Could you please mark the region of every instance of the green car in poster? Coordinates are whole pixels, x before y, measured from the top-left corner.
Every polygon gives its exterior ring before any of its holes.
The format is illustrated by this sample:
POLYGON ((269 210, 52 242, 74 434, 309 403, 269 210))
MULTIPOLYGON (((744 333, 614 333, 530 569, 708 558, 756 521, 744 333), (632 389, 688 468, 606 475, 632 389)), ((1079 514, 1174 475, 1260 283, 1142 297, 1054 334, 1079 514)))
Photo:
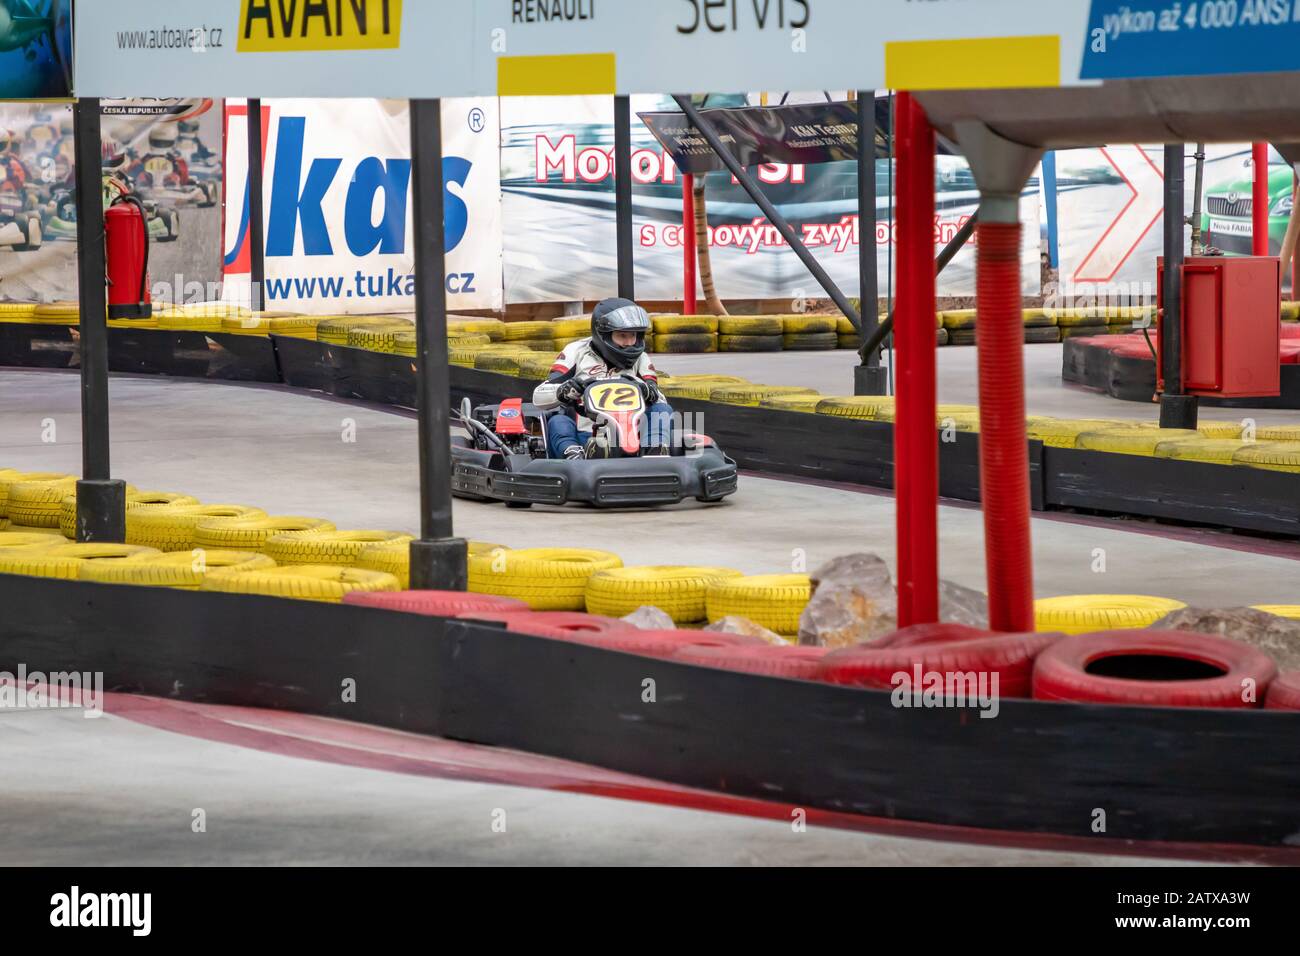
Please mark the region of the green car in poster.
MULTIPOLYGON (((1245 174, 1239 179, 1218 182, 1207 189, 1204 199, 1204 211, 1202 215, 1202 241, 1207 248, 1214 247, 1229 255, 1252 255, 1252 180, 1249 158, 1245 174)), ((1270 162, 1268 176, 1269 217, 1268 226, 1270 256, 1279 254, 1291 212, 1293 179, 1291 168, 1270 147, 1270 162)))

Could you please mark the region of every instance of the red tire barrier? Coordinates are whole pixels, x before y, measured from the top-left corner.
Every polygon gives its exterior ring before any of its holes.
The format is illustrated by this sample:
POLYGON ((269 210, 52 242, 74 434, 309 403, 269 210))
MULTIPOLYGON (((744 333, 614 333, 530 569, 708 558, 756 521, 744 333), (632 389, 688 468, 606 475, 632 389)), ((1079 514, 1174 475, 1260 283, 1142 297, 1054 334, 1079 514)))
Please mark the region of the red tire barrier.
POLYGON ((822 658, 828 653, 828 648, 813 646, 782 646, 759 644, 724 647, 695 645, 683 648, 673 655, 672 660, 680 662, 763 675, 815 681, 822 658))
POLYGON ((1073 635, 1055 643, 1036 660, 1033 675, 1033 697, 1042 700, 1112 703, 1151 706, 1256 708, 1276 674, 1276 665, 1268 656, 1250 646, 1221 637, 1189 632, 1128 629, 1073 635), (1246 680, 1254 681, 1254 700, 1243 700, 1246 680), (1169 676, 1153 678, 1140 675, 1155 666, 1169 676))
POLYGON ((485 621, 500 622, 509 630, 539 636, 563 638, 586 637, 636 629, 632 625, 618 619, 578 612, 558 611, 533 611, 526 608, 522 610, 507 610, 467 611, 456 616, 463 618, 485 621))
POLYGON ((896 630, 864 645, 873 649, 922 646, 939 643, 965 641, 993 636, 993 632, 987 630, 961 624, 940 622, 914 625, 896 630))
MULTIPOLYGON (((888 646, 861 645, 830 652, 821 662, 819 679, 832 683, 864 687, 890 689, 899 686, 893 679, 896 674, 906 673, 910 685, 916 672, 950 674, 971 672, 997 674, 999 697, 1029 697, 1034 659, 1062 635, 1051 633, 988 634, 973 636, 964 633, 951 640, 943 640, 938 632, 911 634, 916 644, 888 646)), ((956 629, 960 625, 945 625, 956 629)))
POLYGON ((434 616, 455 617, 474 611, 528 611, 528 606, 525 602, 510 598, 457 591, 431 590, 409 590, 393 592, 366 592, 352 591, 344 595, 343 603, 383 608, 393 610, 434 616))
POLYGON ((1264 698, 1264 705, 1266 709, 1300 711, 1300 670, 1291 670, 1279 674, 1269 685, 1264 698))
POLYGON ((600 634, 584 634, 576 638, 578 642, 607 649, 661 658, 672 657, 678 652, 686 648, 703 647, 723 649, 734 649, 739 647, 768 646, 758 638, 743 635, 720 632, 666 629, 662 630, 642 630, 631 628, 627 630, 613 631, 600 634))

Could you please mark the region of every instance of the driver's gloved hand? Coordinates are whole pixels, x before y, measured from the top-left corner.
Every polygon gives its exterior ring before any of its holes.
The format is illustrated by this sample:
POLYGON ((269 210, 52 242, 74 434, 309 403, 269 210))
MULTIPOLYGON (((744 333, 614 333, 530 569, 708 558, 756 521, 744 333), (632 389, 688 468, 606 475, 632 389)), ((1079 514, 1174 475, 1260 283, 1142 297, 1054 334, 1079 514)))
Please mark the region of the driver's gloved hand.
POLYGON ((578 404, 581 398, 583 390, 574 381, 568 381, 559 386, 556 392, 556 399, 563 404, 574 405, 578 404))
POLYGON ((654 382, 642 379, 639 383, 646 406, 652 406, 662 401, 662 394, 657 386, 654 382))

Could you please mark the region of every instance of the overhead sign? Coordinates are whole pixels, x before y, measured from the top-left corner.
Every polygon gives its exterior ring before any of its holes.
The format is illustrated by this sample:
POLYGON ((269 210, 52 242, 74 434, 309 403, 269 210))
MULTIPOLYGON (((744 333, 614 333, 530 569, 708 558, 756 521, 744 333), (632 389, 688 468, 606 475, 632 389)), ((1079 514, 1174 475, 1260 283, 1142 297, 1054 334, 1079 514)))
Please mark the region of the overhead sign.
POLYGON ((1294 71, 1300 63, 1296 51, 1300 43, 1300 0, 1123 0, 1092 0, 1081 76, 1085 79, 1294 71))
POLYGON ((885 88, 893 70, 917 89, 933 74, 942 85, 990 86, 1075 81, 1089 12, 1088 0, 872 0, 485 0, 167 0, 115 0, 80 4, 75 22, 77 91, 88 96, 157 94, 160 82, 176 95, 406 97, 580 93, 651 93, 674 88, 690 90, 885 88), (988 55, 1004 40, 1015 45, 1015 56, 988 55), (981 43, 979 55, 965 55, 965 40, 981 43), (929 65, 919 76, 909 73, 919 62, 929 65))
MULTIPOLYGON (((700 115, 710 123, 735 157, 746 167, 768 163, 809 164, 856 159, 858 154, 858 125, 855 105, 847 102, 829 102, 767 107, 746 107, 702 110, 700 115)), ((696 175, 724 167, 697 129, 679 112, 644 112, 637 114, 669 154, 679 169, 696 175)))

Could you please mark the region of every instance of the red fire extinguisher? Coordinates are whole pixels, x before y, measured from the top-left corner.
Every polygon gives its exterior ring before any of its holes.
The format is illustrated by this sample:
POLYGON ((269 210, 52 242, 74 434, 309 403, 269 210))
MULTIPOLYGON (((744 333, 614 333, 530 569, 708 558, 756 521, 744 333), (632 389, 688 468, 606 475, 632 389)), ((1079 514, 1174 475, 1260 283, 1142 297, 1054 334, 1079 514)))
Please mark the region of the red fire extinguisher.
POLYGON ((108 317, 112 319, 136 319, 151 317, 152 311, 148 278, 148 230, 144 207, 137 196, 126 194, 116 198, 105 212, 106 267, 108 283, 108 317))

